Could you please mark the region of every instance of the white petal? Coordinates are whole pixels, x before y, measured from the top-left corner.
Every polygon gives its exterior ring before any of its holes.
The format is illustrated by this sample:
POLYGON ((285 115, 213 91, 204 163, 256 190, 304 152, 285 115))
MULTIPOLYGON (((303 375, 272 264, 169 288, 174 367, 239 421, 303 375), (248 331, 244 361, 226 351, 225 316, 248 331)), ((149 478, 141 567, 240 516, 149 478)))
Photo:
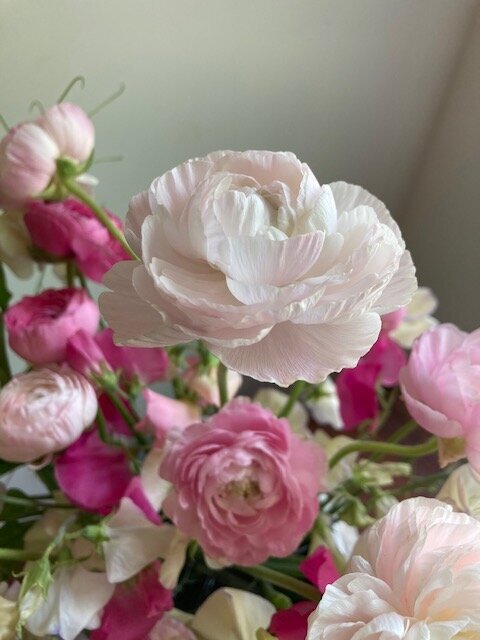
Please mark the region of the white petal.
POLYGON ((417 280, 415 274, 415 268, 409 251, 405 251, 402 256, 399 267, 395 274, 390 281, 377 301, 373 309, 382 316, 386 314, 406 306, 410 301, 417 288, 417 280))
POLYGON ((142 225, 145 219, 152 214, 149 204, 149 197, 148 192, 141 192, 133 197, 130 201, 128 210, 126 215, 125 230, 125 236, 129 244, 135 253, 139 256, 141 255, 141 242, 142 232, 141 234, 142 225))
POLYGON ((171 486, 170 483, 159 477, 159 468, 164 454, 164 450, 159 448, 152 448, 145 458, 141 469, 140 476, 142 482, 142 486, 145 494, 155 511, 159 511, 167 494, 171 486))
POLYGON ((407 307, 407 317, 410 319, 418 318, 430 315, 434 313, 438 306, 438 300, 429 287, 419 287, 413 296, 411 301, 407 307))
POLYGON ((266 337, 256 344, 232 349, 213 345, 211 349, 227 367, 261 381, 272 382, 285 387, 300 379, 313 383, 322 382, 331 372, 355 366, 359 358, 369 350, 377 338, 380 330, 380 317, 376 314, 368 313, 344 323, 316 325, 295 325, 289 322, 276 325, 266 337))

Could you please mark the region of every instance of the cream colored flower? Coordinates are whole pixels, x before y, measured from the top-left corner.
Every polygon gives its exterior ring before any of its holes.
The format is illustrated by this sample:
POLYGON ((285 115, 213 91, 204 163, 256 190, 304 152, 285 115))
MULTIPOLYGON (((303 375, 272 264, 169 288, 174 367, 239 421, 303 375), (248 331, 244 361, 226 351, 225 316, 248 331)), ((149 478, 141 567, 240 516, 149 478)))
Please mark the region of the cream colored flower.
POLYGON ((432 315, 435 311, 438 305, 438 301, 432 291, 427 287, 419 287, 417 291, 413 295, 412 299, 405 309, 405 314, 398 326, 389 333, 390 337, 401 346, 404 348, 411 348, 415 340, 429 329, 439 323, 432 315))
POLYGON ((480 521, 480 477, 473 472, 469 464, 463 464, 452 472, 438 493, 437 498, 452 505, 457 510, 467 513, 476 519, 480 521))
POLYGON ((0 213, 0 261, 5 263, 17 277, 25 279, 29 278, 33 273, 34 267, 34 263, 30 253, 31 241, 30 237, 23 221, 23 216, 20 212, 14 211, 0 213))

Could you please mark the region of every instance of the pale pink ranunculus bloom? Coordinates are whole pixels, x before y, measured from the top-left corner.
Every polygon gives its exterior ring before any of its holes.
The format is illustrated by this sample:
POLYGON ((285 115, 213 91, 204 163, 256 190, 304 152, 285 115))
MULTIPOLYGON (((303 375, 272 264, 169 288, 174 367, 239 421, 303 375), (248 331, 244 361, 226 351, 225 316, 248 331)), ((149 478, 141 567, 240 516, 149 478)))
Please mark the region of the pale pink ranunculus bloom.
POLYGON ((403 397, 411 415, 422 427, 440 438, 440 455, 442 464, 461 458, 465 455, 476 471, 480 471, 480 329, 469 334, 462 331, 452 324, 442 324, 428 331, 415 342, 407 365, 400 374, 400 381, 403 397))
POLYGON ((74 442, 93 421, 97 411, 97 399, 94 389, 84 377, 67 367, 63 366, 34 370, 14 377, 0 390, 0 457, 5 460, 15 462, 32 462, 42 457, 63 449, 74 442))
POLYGON ((48 187, 56 171, 56 159, 59 155, 59 150, 57 144, 39 125, 32 122, 25 122, 11 129, 0 142, 0 206, 7 209, 21 205, 25 201, 38 195, 48 187))
POLYGON ((252 565, 264 562, 269 556, 284 557, 293 552, 312 525, 318 511, 318 494, 323 486, 326 460, 323 450, 316 443, 304 441, 293 434, 287 421, 279 418, 259 405, 240 399, 232 401, 206 422, 190 425, 168 444, 160 469, 160 476, 172 483, 172 488, 164 502, 163 509, 183 533, 197 540, 206 554, 221 563, 252 565))
POLYGON ((99 310, 96 304, 83 289, 65 288, 67 289, 48 289, 35 296, 26 296, 7 310, 5 314, 5 323, 10 347, 19 355, 32 364, 39 365, 65 361, 68 340, 80 330, 92 335, 96 332, 100 317, 99 310))
POLYGON ((70 103, 58 103, 47 109, 44 114, 39 117, 36 122, 51 138, 57 145, 60 157, 68 158, 81 164, 86 162, 92 154, 95 142, 95 130, 91 120, 80 106, 70 103))
POLYGON ((227 367, 254 378, 287 386, 299 378, 317 384, 331 372, 354 366, 376 341, 380 328, 380 316, 407 304, 416 287, 413 265, 398 228, 383 204, 365 190, 342 182, 321 186, 307 165, 300 162, 293 153, 262 151, 231 152, 223 151, 186 162, 153 181, 149 190, 132 198, 126 224, 126 237, 142 262, 122 262, 114 266, 104 281, 112 291, 102 294, 101 306, 120 343, 137 346, 168 345, 188 342, 200 338, 227 367))
POLYGON ((398 504, 385 516, 364 533, 355 549, 348 573, 327 588, 321 602, 309 620, 308 640, 377 640, 384 637, 390 640, 450 640, 454 638, 475 638, 480 632, 480 609, 478 605, 480 596, 480 523, 466 514, 454 512, 451 506, 434 499, 413 498, 398 504))

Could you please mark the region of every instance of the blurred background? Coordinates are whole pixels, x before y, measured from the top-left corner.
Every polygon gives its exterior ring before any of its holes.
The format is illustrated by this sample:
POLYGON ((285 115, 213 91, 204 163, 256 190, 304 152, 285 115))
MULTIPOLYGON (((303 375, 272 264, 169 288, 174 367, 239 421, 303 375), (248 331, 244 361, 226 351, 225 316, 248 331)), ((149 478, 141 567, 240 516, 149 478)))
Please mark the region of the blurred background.
MULTIPOLYGON (((401 226, 417 266, 420 283, 432 287, 441 302, 437 316, 471 330, 480 324, 480 296, 478 292, 480 220, 478 189, 480 184, 480 6, 478 0, 157 0, 0 0, 0 111, 10 124, 28 116, 28 107, 35 97, 47 105, 55 101, 69 81, 79 73, 86 77, 86 89, 74 88, 68 98, 90 110, 125 82, 127 88, 121 98, 96 116, 98 158, 122 154, 123 162, 94 165, 91 172, 98 177, 97 199, 122 216, 132 195, 146 188, 154 177, 186 159, 220 148, 291 150, 311 166, 321 183, 340 179, 363 185, 385 202, 401 226)), ((15 296, 32 291, 32 284, 10 279, 15 296)))

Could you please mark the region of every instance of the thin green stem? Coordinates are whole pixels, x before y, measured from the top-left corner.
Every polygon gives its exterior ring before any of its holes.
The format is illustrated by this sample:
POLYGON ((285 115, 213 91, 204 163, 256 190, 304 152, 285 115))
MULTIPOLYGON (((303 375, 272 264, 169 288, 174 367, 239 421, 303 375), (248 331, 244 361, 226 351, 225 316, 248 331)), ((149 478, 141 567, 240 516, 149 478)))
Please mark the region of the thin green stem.
POLYGON ((78 199, 88 206, 99 220, 109 232, 111 236, 119 242, 123 248, 132 259, 139 259, 133 251, 128 244, 122 232, 113 222, 107 214, 95 201, 91 196, 87 193, 73 180, 65 180, 63 183, 67 190, 78 199))
POLYGON ((112 389, 104 388, 105 392, 114 406, 129 428, 132 434, 140 444, 147 444, 148 442, 144 435, 135 429, 135 426, 138 421, 138 417, 131 412, 122 400, 112 389))
POLYGON ((236 569, 255 578, 266 581, 276 586, 284 589, 303 598, 312 601, 320 601, 320 594, 315 587, 297 579, 261 565, 254 567, 236 567, 236 569))
POLYGON ((351 453, 357 452, 390 455, 402 457, 419 457, 433 453, 437 450, 438 446, 437 438, 434 437, 421 444, 417 445, 402 445, 398 444, 372 441, 363 441, 355 442, 339 450, 330 460, 329 467, 332 468, 342 459, 351 453))
POLYGON ((30 551, 15 549, 0 548, 0 560, 9 561, 23 561, 38 560, 41 556, 41 554, 30 551))
POLYGON ((78 83, 82 85, 82 90, 85 86, 85 79, 84 77, 79 75, 79 76, 74 77, 68 84, 60 96, 57 101, 57 103, 61 103, 66 98, 68 94, 74 86, 78 83))
POLYGON ((220 361, 217 371, 217 380, 219 392, 220 400, 220 405, 222 406, 228 402, 228 398, 227 375, 228 371, 225 365, 220 361))
POLYGON ((3 263, 0 262, 0 293, 1 297, 0 302, 0 306, 1 310, 0 315, 0 384, 3 386, 9 381, 12 375, 8 358, 6 342, 6 336, 4 322, 4 312, 7 310, 10 297, 10 293, 7 287, 3 263))
POLYGON ((295 404, 305 389, 307 384, 304 380, 300 380, 294 383, 292 388, 288 399, 278 414, 278 418, 288 417, 295 404))
POLYGON ((409 420, 394 433, 389 437, 387 441, 393 443, 401 442, 405 438, 419 426, 415 420, 409 420))
POLYGON ((88 113, 89 117, 91 118, 94 116, 104 108, 113 102, 123 94, 126 88, 125 83, 121 83, 120 88, 102 102, 88 113))
POLYGON ((71 260, 67 260, 65 264, 66 264, 66 279, 67 285, 70 289, 74 287, 74 283, 76 271, 75 265, 73 261, 71 260))
POLYGON ((10 128, 6 120, 2 114, 0 114, 0 124, 4 129, 7 134, 10 130, 10 128))

